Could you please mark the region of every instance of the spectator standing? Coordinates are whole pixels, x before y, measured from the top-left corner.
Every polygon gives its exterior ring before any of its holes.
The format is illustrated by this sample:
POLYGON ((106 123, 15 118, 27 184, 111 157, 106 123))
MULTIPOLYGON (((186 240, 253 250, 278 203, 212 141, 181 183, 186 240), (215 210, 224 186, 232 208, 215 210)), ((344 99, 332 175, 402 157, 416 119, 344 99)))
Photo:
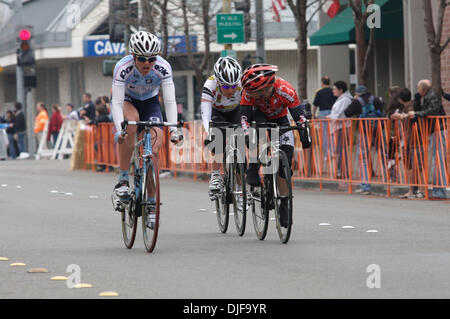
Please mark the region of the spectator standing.
MULTIPOLYGON (((342 168, 343 161, 348 168, 346 158, 347 160, 347 153, 344 141, 343 128, 343 121, 339 120, 345 118, 345 111, 349 106, 352 102, 352 96, 348 90, 347 84, 343 81, 336 81, 333 86, 333 93, 337 98, 336 102, 332 106, 331 112, 326 118, 335 120, 332 124, 332 139, 331 143, 333 158, 335 160, 337 160, 337 171, 338 177, 342 177, 344 172, 342 168)), ((349 134, 346 134, 347 139, 349 134)), ((349 125, 345 125, 346 128, 349 125)))
MULTIPOLYGON (((314 99, 312 108, 311 113, 311 117, 316 119, 317 109, 319 110, 318 115, 319 113, 318 119, 326 119, 327 116, 330 115, 332 107, 336 101, 338 97, 333 94, 333 90, 330 86, 330 78, 327 76, 323 76, 321 80, 321 88, 317 91, 314 99)), ((330 150, 329 132, 329 128, 328 121, 320 121, 322 141, 322 148, 323 156, 326 160, 327 155, 330 150)))
POLYGON ((60 108, 58 104, 53 104, 52 107, 52 114, 49 125, 47 135, 47 142, 48 140, 49 142, 52 137, 52 142, 54 146, 56 146, 56 142, 62 125, 63 119, 60 112, 60 108))
MULTIPOLYGON (((99 97, 96 101, 96 115, 95 119, 90 123, 96 125, 97 125, 101 123, 107 123, 112 122, 109 115, 108 111, 107 106, 103 104, 100 98, 99 97)), ((97 172, 101 172, 106 170, 106 165, 97 165, 96 170, 97 172)), ((94 146, 96 151, 98 152, 98 148, 97 141, 94 146)), ((111 171, 112 167, 110 167, 111 171)))
MULTIPOLYGON (((437 185, 432 189, 432 195, 434 198, 445 199, 447 198, 446 191, 448 170, 448 166, 446 150, 448 145, 447 134, 444 121, 437 119, 428 119, 431 135, 429 137, 429 141, 432 164, 430 167, 433 175, 433 185, 437 185), (438 185, 442 187, 437 187, 438 185)), ((408 115, 410 119, 425 118, 429 116, 445 116, 445 112, 443 108, 442 101, 432 88, 432 84, 430 80, 422 80, 418 82, 417 89, 418 89, 417 104, 420 103, 420 107, 414 108, 414 111, 410 111, 408 115)))
POLYGON ((96 111, 95 106, 91 99, 91 94, 89 93, 84 93, 82 99, 85 104, 81 111, 80 112, 80 118, 85 120, 89 122, 93 121, 95 119, 96 111))
MULTIPOLYGON (((391 115, 398 111, 403 107, 398 100, 397 96, 402 89, 398 86, 391 86, 388 91, 389 103, 386 111, 387 113, 387 118, 390 119, 391 115)), ((395 142, 395 127, 394 122, 391 126, 391 130, 390 135, 388 153, 388 172, 395 166, 395 157, 398 146, 395 142)), ((395 174, 390 174, 391 178, 395 174)))
POLYGON ((106 107, 108 114, 112 113, 111 112, 110 105, 110 100, 108 96, 105 95, 101 97, 102 101, 102 102, 106 107))
POLYGON ((74 108, 74 105, 70 103, 67 103, 66 106, 67 116, 62 114, 60 115, 64 118, 62 119, 74 120, 78 120, 80 119, 78 113, 74 108))
MULTIPOLYGON (((386 155, 387 142, 383 135, 380 140, 376 138, 377 134, 377 129, 381 121, 373 120, 364 120, 364 118, 377 118, 386 117, 383 108, 383 102, 378 98, 371 94, 366 86, 361 85, 356 90, 356 97, 344 112, 346 117, 357 117, 363 119, 359 121, 360 129, 358 130, 357 147, 356 157, 359 161, 360 177, 362 182, 359 188, 354 192, 360 194, 367 195, 371 194, 371 186, 368 182, 372 171, 371 159, 372 147, 375 147, 380 153, 381 163, 381 168, 384 172, 387 165, 387 153, 386 155), (377 144, 381 140, 381 145, 377 144)), ((386 178, 386 174, 381 174, 386 178)), ((380 125, 384 125, 382 121, 380 125)))
POLYGON ((25 151, 25 144, 26 126, 26 122, 24 114, 22 111, 22 105, 20 102, 16 102, 15 105, 15 120, 13 123, 14 130, 17 137, 19 152, 19 154, 25 151))
POLYGON ((17 144, 14 138, 14 134, 16 133, 13 123, 15 122, 15 117, 14 113, 10 110, 9 109, 6 113, 6 120, 9 125, 6 129, 8 140, 9 145, 8 146, 9 155, 11 159, 16 159, 16 158, 18 154, 18 149, 17 144))
MULTIPOLYGON (((401 136, 403 140, 403 143, 406 147, 406 158, 403 159, 407 170, 407 177, 410 184, 419 184, 420 174, 423 168, 424 158, 422 139, 418 138, 414 139, 415 130, 417 130, 419 136, 421 136, 419 127, 416 122, 408 120, 408 113, 414 110, 414 103, 412 100, 412 94, 410 90, 406 88, 404 88, 397 93, 394 97, 396 109, 392 112, 392 106, 389 108, 388 113, 391 120, 398 121, 409 121, 404 124, 406 128, 406 136, 401 136)), ((400 198, 424 198, 424 189, 417 186, 411 186, 408 192, 400 196, 400 198)), ((405 130, 399 130, 400 134, 405 130)))
POLYGON ((48 121, 48 115, 45 104, 42 102, 38 102, 36 107, 38 115, 37 115, 35 119, 34 132, 36 134, 37 140, 38 146, 39 144, 41 139, 44 131, 45 130, 45 126, 48 121))
POLYGON ((321 87, 316 93, 313 103, 313 107, 311 112, 312 114, 312 118, 316 118, 317 108, 319 111, 319 118, 324 118, 331 113, 332 106, 333 106, 337 99, 337 97, 333 94, 333 90, 330 86, 330 80, 328 76, 324 76, 321 80, 321 87))

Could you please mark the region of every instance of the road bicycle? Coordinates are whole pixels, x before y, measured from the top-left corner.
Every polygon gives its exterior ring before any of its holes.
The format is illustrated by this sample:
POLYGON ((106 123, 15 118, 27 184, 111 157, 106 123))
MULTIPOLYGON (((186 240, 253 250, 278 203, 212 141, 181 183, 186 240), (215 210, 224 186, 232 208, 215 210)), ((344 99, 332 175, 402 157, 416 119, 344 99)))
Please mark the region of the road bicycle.
MULTIPOLYGON (((227 122, 210 122, 210 128, 219 128, 223 131, 228 128, 233 130, 229 137, 229 142, 225 147, 222 158, 224 171, 222 178, 223 182, 223 186, 219 192, 214 193, 210 193, 210 199, 215 202, 217 221, 221 232, 226 233, 228 228, 230 209, 230 204, 233 204, 234 217, 237 234, 242 237, 245 234, 247 206, 247 195, 245 177, 245 152, 243 155, 239 150, 239 145, 244 146, 243 134, 237 134, 236 129, 240 128, 240 125, 227 122), (239 136, 242 136, 242 143, 239 143, 239 136)), ((207 138, 211 141, 212 137, 211 132, 207 138)))
POLYGON ((126 134, 126 130, 129 125, 133 125, 144 128, 144 133, 142 138, 138 141, 138 134, 136 133, 134 149, 129 168, 130 184, 130 197, 126 200, 120 200, 113 198, 113 207, 121 212, 121 219, 123 239, 126 247, 130 250, 134 245, 138 221, 138 217, 142 217, 142 229, 145 248, 150 254, 154 249, 156 244, 160 222, 160 195, 159 168, 157 158, 157 154, 152 154, 151 135, 150 130, 152 127, 175 126, 179 128, 183 126, 182 122, 175 123, 148 121, 132 121, 124 120, 121 124, 123 134, 126 134), (155 191, 154 202, 149 201, 149 189, 152 185, 155 191))
MULTIPOLYGON (((293 199, 292 188, 291 171, 287 156, 280 146, 279 136, 289 131, 303 129, 299 126, 280 126, 272 122, 258 123, 252 122, 253 131, 260 128, 271 130, 271 134, 278 138, 273 138, 268 142, 263 144, 259 149, 264 150, 258 156, 258 169, 262 167, 262 182, 260 186, 251 186, 248 200, 251 207, 254 227, 257 238, 261 240, 265 239, 267 233, 269 221, 270 211, 274 211, 277 229, 280 241, 285 244, 289 241, 292 225, 293 199), (280 207, 282 199, 287 199, 287 223, 286 228, 282 226, 280 220, 280 207), (281 183, 284 183, 284 191, 279 190, 281 183)), ((257 134, 252 134, 252 140, 254 145, 257 143, 256 138, 257 134)))

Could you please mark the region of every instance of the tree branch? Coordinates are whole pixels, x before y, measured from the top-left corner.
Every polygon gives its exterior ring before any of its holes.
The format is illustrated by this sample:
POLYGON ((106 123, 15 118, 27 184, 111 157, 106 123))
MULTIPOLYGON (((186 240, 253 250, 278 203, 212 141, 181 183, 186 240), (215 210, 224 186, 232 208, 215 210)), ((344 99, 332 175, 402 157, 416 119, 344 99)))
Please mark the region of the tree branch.
POLYGON ((426 30, 427 36, 427 40, 430 48, 431 48, 435 47, 436 35, 434 26, 432 13, 431 2, 430 0, 423 0, 423 7, 425 15, 424 18, 424 25, 426 30))
POLYGON ((444 16, 445 12, 445 0, 440 0, 440 7, 439 7, 437 28, 435 41, 434 41, 436 46, 440 46, 442 37, 443 25, 444 16))
POLYGON ((299 18, 299 14, 297 10, 298 6, 296 6, 293 2, 293 0, 287 0, 288 5, 293 13, 296 20, 300 19, 299 18))
POLYGON ((448 37, 445 43, 441 46, 440 51, 441 54, 446 48, 450 42, 450 37, 448 37))
POLYGON ((371 28, 370 31, 370 36, 368 45, 365 56, 364 61, 363 67, 363 71, 364 73, 367 72, 367 67, 369 58, 372 50, 374 39, 374 28, 371 28))
POLYGON ((308 20, 307 19, 306 25, 310 25, 309 24, 312 20, 315 15, 320 11, 325 3, 325 1, 322 1, 318 0, 320 1, 315 1, 317 2, 321 1, 320 2, 320 4, 316 11, 312 14, 308 20))

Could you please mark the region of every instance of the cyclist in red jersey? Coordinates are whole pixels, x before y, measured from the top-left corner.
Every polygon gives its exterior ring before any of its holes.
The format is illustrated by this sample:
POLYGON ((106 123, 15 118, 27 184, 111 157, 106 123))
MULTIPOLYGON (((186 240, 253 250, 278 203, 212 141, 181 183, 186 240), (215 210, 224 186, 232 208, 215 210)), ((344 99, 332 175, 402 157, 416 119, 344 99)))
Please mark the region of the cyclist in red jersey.
MULTIPOLYGON (((298 126, 303 127, 299 131, 303 148, 309 148, 311 145, 311 140, 304 111, 300 105, 301 103, 297 95, 295 90, 290 83, 277 76, 278 66, 267 64, 255 64, 248 67, 243 73, 241 79, 243 90, 241 101, 241 122, 243 130, 247 131, 250 125, 254 120, 256 123, 267 122, 274 122, 281 126, 289 126, 288 110, 298 126)), ((280 147, 286 154, 291 166, 294 149, 294 135, 292 131, 288 131, 280 136, 280 147)), ((258 163, 250 163, 246 172, 246 180, 249 185, 255 186, 259 186, 261 182, 258 172, 258 163)), ((281 208, 287 208, 287 201, 282 201, 281 208)))

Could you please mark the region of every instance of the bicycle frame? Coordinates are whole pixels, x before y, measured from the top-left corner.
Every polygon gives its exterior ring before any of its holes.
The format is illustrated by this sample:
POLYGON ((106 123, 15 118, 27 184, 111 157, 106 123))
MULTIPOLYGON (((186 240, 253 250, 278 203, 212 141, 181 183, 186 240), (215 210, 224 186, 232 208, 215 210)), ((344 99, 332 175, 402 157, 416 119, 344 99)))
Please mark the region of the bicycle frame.
POLYGON ((149 131, 149 128, 145 128, 144 135, 142 139, 138 140, 138 134, 135 135, 136 142, 134 148, 134 155, 133 153, 134 160, 135 174, 134 172, 135 180, 135 192, 136 198, 143 198, 144 195, 143 192, 145 188, 143 186, 143 177, 147 176, 147 165, 145 165, 150 159, 152 154, 151 135, 149 131), (144 147, 143 154, 144 155, 140 156, 140 148, 143 144, 144 147), (142 166, 141 168, 140 161, 142 158, 142 166), (141 195, 141 197, 138 196, 141 195))

